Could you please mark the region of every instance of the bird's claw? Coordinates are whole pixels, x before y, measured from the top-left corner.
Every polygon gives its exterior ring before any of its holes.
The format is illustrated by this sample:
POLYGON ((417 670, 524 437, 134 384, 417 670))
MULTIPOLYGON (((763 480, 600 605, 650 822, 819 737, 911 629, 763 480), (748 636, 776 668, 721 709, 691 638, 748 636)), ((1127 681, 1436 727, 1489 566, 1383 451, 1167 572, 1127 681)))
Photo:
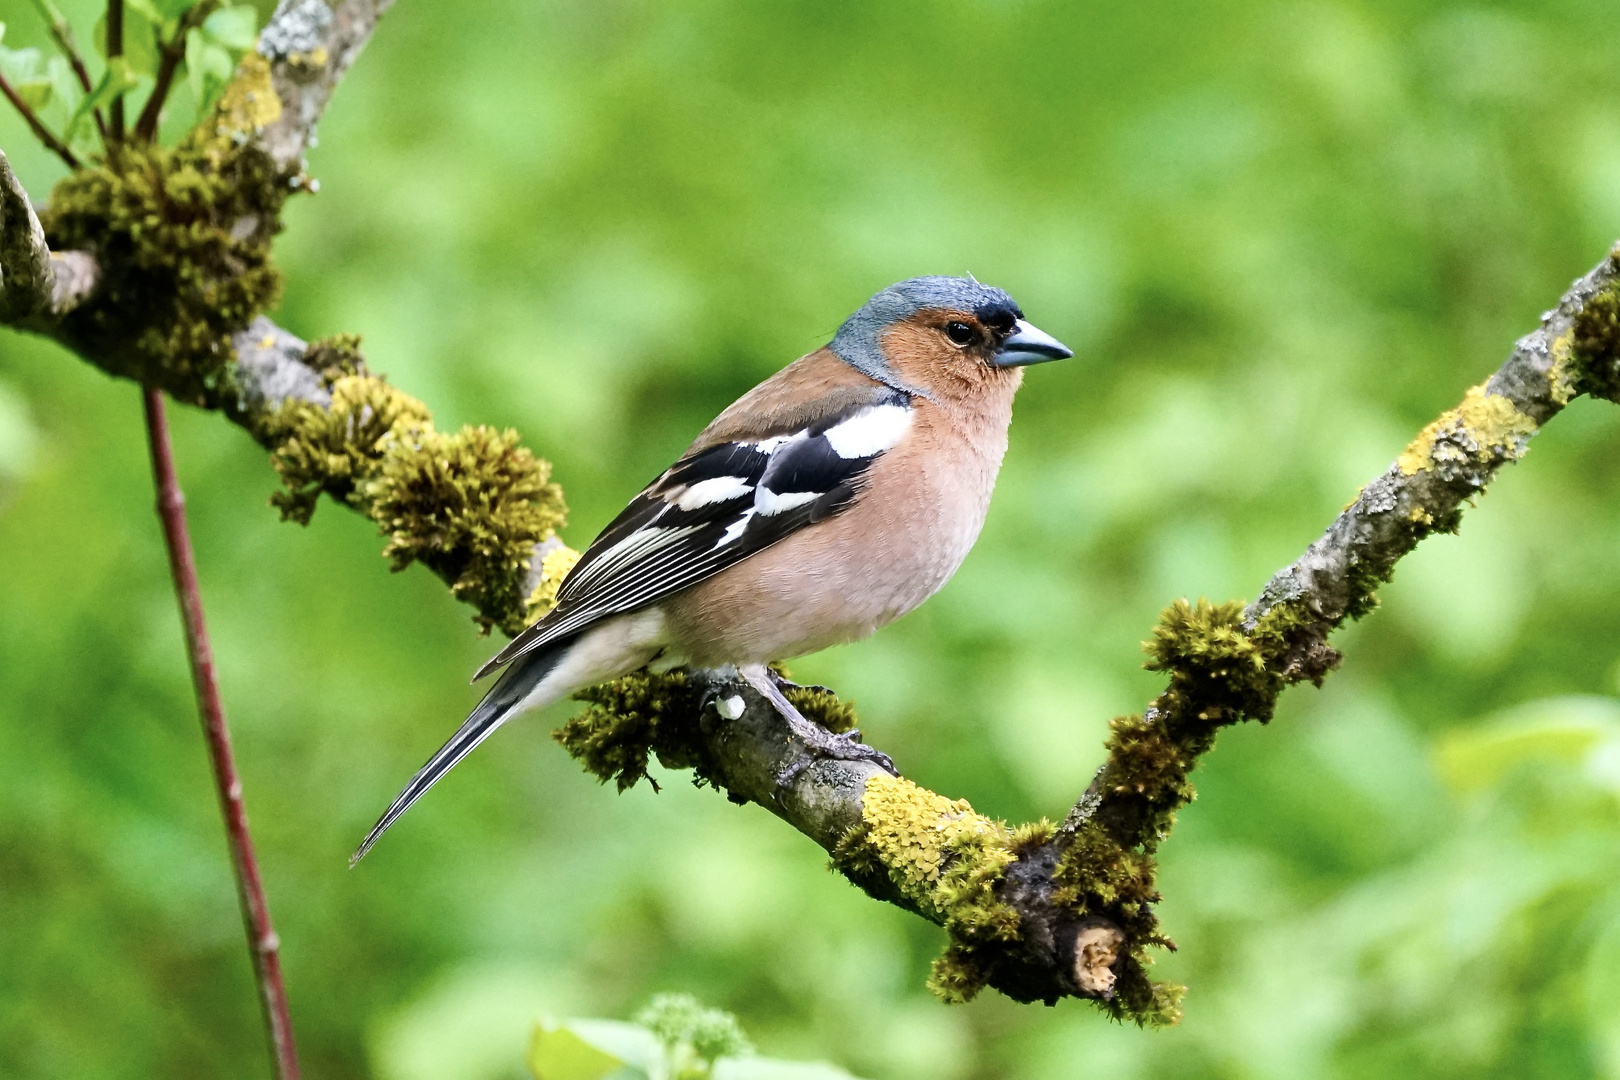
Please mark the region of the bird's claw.
POLYGON ((808 690, 820 694, 836 696, 836 692, 831 688, 821 684, 799 684, 771 669, 770 674, 777 687, 784 692, 795 690, 808 690))
POLYGON ((856 729, 841 733, 833 733, 819 728, 813 733, 797 732, 806 744, 806 750, 778 773, 777 781, 778 787, 785 787, 818 759, 871 762, 892 775, 899 775, 890 756, 860 741, 860 731, 856 729))

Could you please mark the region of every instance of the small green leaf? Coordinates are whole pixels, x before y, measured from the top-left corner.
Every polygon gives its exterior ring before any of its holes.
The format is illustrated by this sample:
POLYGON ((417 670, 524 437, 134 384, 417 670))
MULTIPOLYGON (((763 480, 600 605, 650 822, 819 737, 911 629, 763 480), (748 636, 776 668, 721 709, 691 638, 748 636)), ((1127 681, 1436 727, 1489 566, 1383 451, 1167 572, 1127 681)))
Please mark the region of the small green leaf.
MULTIPOLYGON (((153 6, 158 18, 169 20, 176 20, 192 8, 196 6, 199 0, 141 0, 142 3, 153 6)), ((134 0, 127 0, 133 4, 134 0)))
POLYGON ((139 78, 129 70, 128 64, 123 57, 117 57, 109 60, 102 76, 90 93, 79 102, 70 118, 67 129, 69 142, 73 139, 95 110, 108 106, 115 100, 139 84, 139 78))
POLYGON ((54 99, 54 89, 48 77, 22 82, 15 83, 14 88, 20 98, 31 108, 37 112, 45 108, 54 99))
POLYGON ((567 1027, 551 1027, 543 1023, 535 1026, 526 1061, 536 1080, 601 1080, 625 1069, 625 1061, 587 1042, 567 1027))
POLYGON ((568 1028, 589 1044, 616 1057, 641 1073, 652 1074, 661 1067, 664 1059, 664 1047, 657 1037, 640 1025, 619 1021, 595 1019, 573 1019, 566 1022, 568 1028))
POLYGON ((131 9, 125 15, 124 38, 124 55, 131 71, 139 74, 155 76, 161 60, 157 25, 143 14, 131 9))
POLYGON ((64 101, 70 113, 81 96, 80 87, 67 59, 61 56, 51 57, 47 64, 47 74, 52 84, 56 99, 64 101))
POLYGON ((194 98, 198 104, 198 116, 204 115, 230 81, 234 68, 231 56, 223 46, 212 42, 198 28, 187 32, 185 61, 188 81, 194 98))
POLYGON ((1620 741, 1620 704, 1604 698, 1571 696, 1529 703, 1482 724, 1446 734, 1439 741, 1436 752, 1438 771, 1449 788, 1461 795, 1473 795, 1495 786, 1520 766, 1531 761, 1569 765, 1581 764, 1601 744, 1620 741))
POLYGON ((0 46, 0 71, 12 84, 39 78, 43 67, 41 52, 35 48, 12 50, 0 46))
POLYGON ((169 18, 150 0, 125 0, 126 11, 125 16, 126 32, 127 36, 128 17, 131 12, 137 13, 154 25, 161 25, 169 18))
POLYGON ((252 48, 256 42, 258 17, 257 12, 252 6, 243 5, 222 8, 209 15, 203 23, 203 31, 217 43, 240 53, 252 48))
MULTIPOLYGON (((11 50, 0 46, 0 71, 28 106, 37 111, 49 104, 54 98, 54 90, 48 65, 42 62, 43 58, 39 50, 34 48, 11 50)), ((3 34, 3 24, 0 24, 0 34, 3 34)))

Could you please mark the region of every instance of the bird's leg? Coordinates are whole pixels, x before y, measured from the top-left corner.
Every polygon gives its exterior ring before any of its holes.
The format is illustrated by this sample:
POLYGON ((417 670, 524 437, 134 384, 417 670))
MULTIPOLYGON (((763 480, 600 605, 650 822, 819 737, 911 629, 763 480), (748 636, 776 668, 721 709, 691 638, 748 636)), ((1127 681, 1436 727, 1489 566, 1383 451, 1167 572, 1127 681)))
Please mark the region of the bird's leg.
POLYGON ((769 674, 779 689, 784 692, 792 690, 805 689, 820 693, 831 695, 835 693, 831 688, 821 684, 798 684, 774 668, 766 668, 769 674))
POLYGON ((757 691, 766 698, 786 721, 791 732, 805 744, 808 752, 785 767, 778 775, 778 786, 785 786, 818 758, 869 761, 893 775, 898 775, 891 758, 877 749, 859 742, 859 730, 835 734, 803 717, 785 696, 777 683, 777 677, 765 667, 751 665, 740 670, 740 674, 757 691))

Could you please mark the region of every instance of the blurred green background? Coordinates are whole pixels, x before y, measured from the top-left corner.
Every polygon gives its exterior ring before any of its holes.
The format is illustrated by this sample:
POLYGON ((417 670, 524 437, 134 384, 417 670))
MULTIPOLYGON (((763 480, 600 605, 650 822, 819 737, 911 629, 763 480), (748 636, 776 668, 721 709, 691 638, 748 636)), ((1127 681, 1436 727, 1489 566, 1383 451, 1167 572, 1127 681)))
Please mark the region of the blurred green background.
MULTIPOLYGON (((1252 598, 1427 421, 1455 402, 1620 234, 1620 40, 1610 0, 1071 3, 1037 0, 872 3, 401 2, 334 100, 309 161, 322 191, 292 202, 278 250, 288 285, 278 319, 304 337, 360 331, 372 365, 432 405, 442 425, 512 424, 555 466, 574 512, 565 539, 580 546, 724 404, 793 357, 818 346, 873 290, 911 274, 970 272, 1005 289, 1079 357, 1029 373, 985 536, 954 581, 923 609, 867 642, 797 662, 793 671, 856 700, 867 732, 917 781, 1011 820, 1062 815, 1100 761, 1106 721, 1157 692, 1137 644, 1173 597, 1252 598)), ((578 770, 547 736, 566 708, 515 724, 458 769, 353 873, 344 860, 373 817, 474 701, 466 676, 494 647, 426 571, 389 576, 371 525, 329 504, 306 530, 276 521, 265 453, 216 416, 175 409, 176 434, 212 629, 309 1077, 459 1080, 514 1077, 533 1016, 629 1016, 657 990, 684 990, 737 1013, 763 1053, 831 1060, 872 1078, 1620 1077, 1620 413, 1583 398, 1556 420, 1463 523, 1404 562, 1379 611, 1338 639, 1348 659, 1323 690, 1292 690, 1271 727, 1231 730, 1195 775, 1201 793, 1163 853, 1164 923, 1182 947, 1155 970, 1191 987, 1181 1028, 1146 1032, 1112 1025, 1084 1004, 938 1006, 921 987, 943 935, 827 873, 822 853, 768 815, 683 783, 616 796, 578 770)), ((0 341, 0 1068, 5 1077, 253 1077, 265 1074, 259 1018, 154 513, 136 391, 36 339, 5 332, 0 341)), ((0 142, 38 200, 62 171, 4 111, 0 142)), ((44 42, 28 3, 0 0, 9 46, 44 42)), ((94 4, 68 8, 86 39, 94 4)))

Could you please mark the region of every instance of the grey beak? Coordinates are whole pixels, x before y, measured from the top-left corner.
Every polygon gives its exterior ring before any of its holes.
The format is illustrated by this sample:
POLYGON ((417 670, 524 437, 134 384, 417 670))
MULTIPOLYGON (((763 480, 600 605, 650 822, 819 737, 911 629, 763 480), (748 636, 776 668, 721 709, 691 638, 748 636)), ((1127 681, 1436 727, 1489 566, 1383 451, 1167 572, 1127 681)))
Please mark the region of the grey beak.
POLYGON ((1018 319, 1015 324, 1014 333, 1007 338, 991 361, 994 365, 1003 367, 1024 366, 1068 358, 1073 355, 1072 351, 1060 342, 1023 319, 1018 319))

